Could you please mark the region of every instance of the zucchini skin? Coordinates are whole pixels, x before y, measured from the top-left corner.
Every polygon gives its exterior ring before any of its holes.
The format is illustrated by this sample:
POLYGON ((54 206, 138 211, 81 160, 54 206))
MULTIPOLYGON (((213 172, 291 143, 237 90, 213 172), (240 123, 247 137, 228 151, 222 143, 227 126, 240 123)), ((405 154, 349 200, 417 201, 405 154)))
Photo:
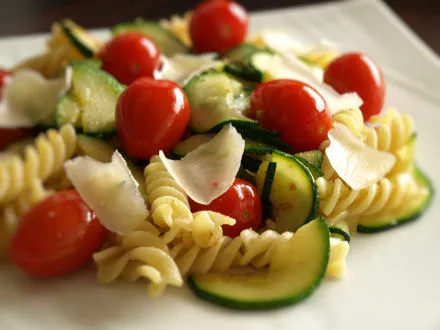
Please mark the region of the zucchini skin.
POLYGON ((432 202, 433 198, 436 193, 431 181, 424 172, 420 169, 421 168, 414 163, 413 174, 421 184, 426 186, 428 188, 429 192, 427 199, 412 212, 399 218, 392 218, 388 223, 384 223, 377 225, 367 225, 357 224, 357 232, 362 233, 368 234, 372 234, 381 232, 396 228, 401 226, 412 222, 418 219, 428 208, 432 202))

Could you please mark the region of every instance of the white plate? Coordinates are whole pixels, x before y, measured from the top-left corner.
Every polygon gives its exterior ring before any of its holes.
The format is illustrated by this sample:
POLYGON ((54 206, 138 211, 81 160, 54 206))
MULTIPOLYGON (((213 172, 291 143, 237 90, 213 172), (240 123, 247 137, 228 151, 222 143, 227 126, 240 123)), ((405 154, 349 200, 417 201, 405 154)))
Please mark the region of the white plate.
MULTIPOLYGON (((348 274, 343 281, 325 281, 313 296, 304 302, 281 310, 254 313, 226 310, 197 299, 186 289, 171 289, 159 300, 152 302, 147 299, 144 285, 120 283, 104 287, 96 285, 92 271, 67 278, 44 282, 31 280, 12 267, 2 266, 0 277, 0 329, 156 329, 243 329, 290 329, 337 330, 346 329, 369 330, 373 329, 388 330, 440 329, 440 206, 436 197, 428 212, 418 221, 398 229, 377 235, 359 235, 354 237, 348 261, 348 274)), ((376 1, 353 1, 333 4, 257 13, 251 18, 254 30, 262 27, 283 28, 304 41, 316 41, 324 37, 338 43, 343 50, 357 50, 369 53, 385 68, 388 85, 387 103, 414 116, 418 132, 418 161, 432 179, 436 187, 440 187, 440 176, 436 144, 439 138, 440 100, 438 89, 440 85, 440 60, 395 17, 384 4, 376 1)), ((0 39, 0 65, 11 65, 24 56, 38 52, 43 48, 44 36, 32 36, 23 38, 0 39)))

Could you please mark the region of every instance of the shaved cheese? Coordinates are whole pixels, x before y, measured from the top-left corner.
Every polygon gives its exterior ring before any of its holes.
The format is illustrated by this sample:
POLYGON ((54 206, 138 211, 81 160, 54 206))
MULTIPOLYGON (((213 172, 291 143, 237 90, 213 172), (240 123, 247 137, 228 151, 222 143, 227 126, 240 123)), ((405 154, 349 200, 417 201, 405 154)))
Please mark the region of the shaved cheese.
POLYGON ((66 162, 64 166, 68 177, 85 202, 95 213, 104 227, 113 232, 122 234, 126 234, 136 229, 148 216, 148 212, 143 199, 138 189, 138 184, 131 173, 124 158, 116 150, 113 154, 111 163, 103 163, 91 158, 87 156, 80 156, 66 162))
POLYGON ((304 52, 308 49, 296 39, 292 38, 290 34, 286 33, 285 31, 265 29, 258 34, 257 38, 260 38, 266 46, 276 51, 283 52, 287 50, 297 52, 304 52))
POLYGON ((375 183, 382 178, 391 170, 397 160, 394 155, 390 153, 374 149, 370 147, 352 133, 346 126, 339 123, 335 123, 333 128, 329 131, 328 136, 330 144, 325 151, 331 165, 344 182, 354 190, 358 190, 363 189, 375 183))
POLYGON ((180 160, 173 160, 167 159, 162 151, 160 151, 160 158, 171 175, 179 184, 183 188, 190 198, 199 203, 206 205, 224 193, 232 184, 239 169, 241 160, 244 151, 245 141, 233 126, 229 124, 223 127, 219 133, 207 143, 201 145, 180 160))
POLYGON ((186 54, 177 54, 169 58, 163 57, 163 65, 161 69, 155 72, 154 76, 156 79, 171 80, 183 86, 194 76, 199 74, 209 69, 221 66, 223 62, 216 60, 214 60, 215 54, 192 55, 186 54))
POLYGON ((65 93, 71 87, 72 73, 71 68, 67 67, 65 71, 61 77, 49 80, 35 70, 25 69, 19 71, 13 75, 6 86, 3 91, 3 96, 0 105, 0 127, 6 128, 31 127, 50 119, 54 114, 59 97, 65 93))
POLYGON ((317 74, 293 54, 285 52, 279 55, 274 55, 271 62, 268 66, 267 70, 264 74, 263 80, 266 81, 278 79, 289 79, 298 80, 308 84, 318 91, 326 101, 330 111, 334 114, 342 110, 359 107, 363 104, 362 99, 355 93, 350 93, 340 94, 331 87, 323 82, 317 74))

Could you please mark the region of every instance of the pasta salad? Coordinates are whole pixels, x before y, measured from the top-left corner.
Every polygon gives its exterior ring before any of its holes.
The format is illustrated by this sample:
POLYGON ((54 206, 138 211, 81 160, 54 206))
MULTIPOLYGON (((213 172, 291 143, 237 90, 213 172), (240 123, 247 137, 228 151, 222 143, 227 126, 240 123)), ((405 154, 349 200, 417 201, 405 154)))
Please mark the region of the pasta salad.
POLYGON ((265 29, 255 35, 248 35, 249 17, 244 7, 234 1, 204 1, 188 13, 158 22, 141 19, 113 26, 111 40, 100 40, 69 19, 54 23, 45 52, 0 71, 0 262, 11 262, 32 277, 48 279, 80 271, 93 262, 99 284, 109 284, 118 280, 148 283, 148 297, 159 298, 168 286, 182 287, 186 282, 198 297, 234 309, 269 309, 294 304, 308 297, 327 279, 344 277, 352 232, 373 233, 392 229, 418 218, 427 208, 433 196, 433 186, 414 160, 417 138, 413 118, 394 109, 384 109, 386 86, 380 66, 364 53, 340 53, 334 45, 324 42, 310 46, 300 45, 286 33, 265 29))

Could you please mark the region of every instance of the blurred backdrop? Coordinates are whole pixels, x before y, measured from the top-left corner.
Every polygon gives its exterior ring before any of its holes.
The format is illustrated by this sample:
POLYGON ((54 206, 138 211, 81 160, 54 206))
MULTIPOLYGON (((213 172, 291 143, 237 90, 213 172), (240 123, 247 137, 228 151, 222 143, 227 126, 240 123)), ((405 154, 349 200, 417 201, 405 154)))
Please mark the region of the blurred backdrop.
MULTIPOLYGON (((68 17, 88 28, 111 26, 122 21, 128 21, 140 16, 149 19, 163 18, 175 13, 182 13, 194 6, 199 1, 195 0, 62 0, 0 0, 0 37, 4 36, 44 32, 49 31, 52 22, 68 17)), ((384 0, 392 9, 420 36, 440 55, 440 0, 384 0)), ((239 1, 250 11, 254 11, 275 8, 321 3, 333 0, 243 0, 239 1)))

